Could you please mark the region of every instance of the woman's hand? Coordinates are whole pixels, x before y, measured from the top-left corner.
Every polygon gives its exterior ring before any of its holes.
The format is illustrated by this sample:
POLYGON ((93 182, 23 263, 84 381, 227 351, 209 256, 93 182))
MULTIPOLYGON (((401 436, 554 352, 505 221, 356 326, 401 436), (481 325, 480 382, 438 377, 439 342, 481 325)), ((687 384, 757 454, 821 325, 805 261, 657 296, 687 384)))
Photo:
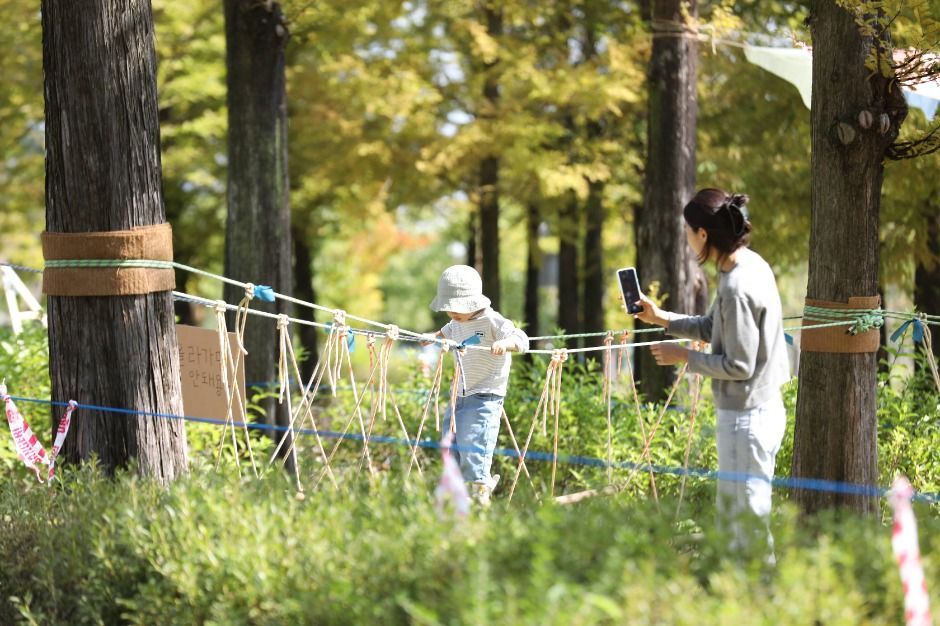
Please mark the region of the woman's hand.
MULTIPOLYGON (((669 321, 665 313, 648 298, 644 295, 640 293, 640 299, 634 304, 643 307, 640 312, 633 314, 634 318, 648 324, 657 325, 664 327, 668 327, 669 321)), ((621 302, 623 310, 629 314, 626 305, 621 294, 621 302)))
POLYGON ((651 346, 650 349, 653 354, 657 364, 663 366, 668 366, 687 362, 688 358, 689 350, 674 344, 668 344, 664 343, 651 346))

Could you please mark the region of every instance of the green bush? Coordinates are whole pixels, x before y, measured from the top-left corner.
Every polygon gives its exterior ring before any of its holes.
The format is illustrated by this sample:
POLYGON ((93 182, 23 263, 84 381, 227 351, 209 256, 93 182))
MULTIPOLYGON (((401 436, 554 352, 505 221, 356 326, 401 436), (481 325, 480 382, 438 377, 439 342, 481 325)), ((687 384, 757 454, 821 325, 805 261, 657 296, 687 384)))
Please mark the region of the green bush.
MULTIPOLYGON (((0 496, 0 560, 0 623, 71 624, 452 624, 475 623, 512 624, 896 624, 902 620, 902 589, 890 551, 890 528, 870 519, 830 517, 815 520, 813 532, 787 507, 781 507, 775 519, 778 567, 769 571, 756 559, 726 555, 723 538, 690 533, 674 525, 672 500, 659 512, 651 501, 639 502, 627 495, 567 507, 521 499, 507 506, 504 500, 461 521, 438 516, 431 500, 431 481, 404 482, 388 473, 373 481, 352 480, 341 490, 323 489, 298 501, 289 480, 277 473, 261 481, 238 479, 226 473, 198 472, 165 490, 128 472, 108 481, 89 467, 64 472, 64 485, 50 490, 25 480, 7 481, 0 496)), ((921 511, 920 533, 929 582, 936 579, 940 522, 921 511)), ((706 507, 695 511, 696 521, 706 528, 714 511, 706 507)))
MULTIPOLYGON (((779 566, 768 571, 754 555, 727 555, 725 538, 712 535, 714 482, 690 477, 679 508, 680 478, 657 474, 655 499, 648 474, 618 467, 613 479, 626 487, 620 494, 567 507, 546 503, 552 463, 530 460, 534 489, 524 477, 511 505, 504 496, 518 464, 512 457, 498 456, 493 469, 505 478, 494 506, 457 523, 436 513, 431 496, 440 467, 436 449, 420 450, 425 476, 404 477, 409 455, 405 446, 372 442, 373 461, 382 470, 369 480, 361 469, 362 443, 343 439, 333 463, 341 488, 311 488, 324 465, 311 437, 299 437, 300 470, 309 492, 298 500, 290 477, 269 467, 261 480, 236 475, 227 439, 220 471, 215 471, 219 427, 188 426, 193 473, 165 490, 127 471, 107 480, 89 466, 64 468, 52 489, 36 484, 5 446, 0 446, 0 623, 48 624, 277 624, 281 623, 710 624, 893 624, 901 621, 904 600, 890 552, 890 528, 878 520, 831 516, 801 521, 780 496, 773 520, 779 566)), ((937 491, 940 477, 937 395, 920 369, 912 376, 882 378, 879 396, 879 457, 882 485, 905 472, 920 491, 937 491)), ((672 410, 640 402, 645 432, 662 417, 650 454, 654 465, 682 467, 688 443, 690 467, 715 468, 714 411, 705 390, 690 437, 690 390, 680 385, 672 410)), ((596 364, 566 364, 560 421, 559 454, 603 459, 607 456, 607 409, 596 364)), ((49 393, 44 334, 38 330, 15 339, 0 335, 0 367, 15 395, 47 398, 49 393)), ((506 407, 521 447, 529 432, 544 377, 545 361, 527 367, 520 359, 514 366, 506 407)), ((613 460, 641 462, 642 436, 628 381, 624 377, 614 383, 613 460)), ((398 367, 394 391, 409 434, 414 437, 429 381, 407 358, 398 367)), ((319 428, 359 433, 352 394, 341 388, 335 396, 321 391, 315 404, 319 428)), ((607 468, 559 463, 555 494, 606 485, 607 468)), ((930 506, 917 505, 928 582, 936 579, 940 521, 930 506)), ((778 476, 789 474, 796 384, 784 389, 790 421, 778 462, 778 476)), ((20 405, 45 444, 49 429, 49 409, 20 405)), ((387 421, 376 420, 374 434, 397 438, 403 435, 390 407, 387 421)), ((551 423, 547 436, 537 426, 529 450, 551 452, 551 423)), ((272 451, 269 439, 253 433, 257 460, 265 462, 272 451)), ((437 439, 432 414, 421 437, 437 439)), ((363 418, 369 420, 372 396, 366 393, 363 418)), ((503 427, 498 447, 513 447, 503 427)), ((324 439, 328 453, 338 440, 324 439)))

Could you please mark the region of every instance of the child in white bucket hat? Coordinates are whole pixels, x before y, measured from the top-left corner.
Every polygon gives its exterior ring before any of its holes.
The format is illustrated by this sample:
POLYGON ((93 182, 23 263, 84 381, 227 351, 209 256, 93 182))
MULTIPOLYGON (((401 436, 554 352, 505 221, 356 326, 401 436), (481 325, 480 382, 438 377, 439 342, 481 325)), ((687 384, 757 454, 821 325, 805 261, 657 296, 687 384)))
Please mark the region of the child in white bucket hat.
POLYGON ((482 281, 475 269, 465 265, 457 265, 446 268, 439 281, 436 296, 429 307, 433 310, 446 313, 452 320, 434 335, 462 344, 488 347, 489 351, 477 349, 466 350, 462 357, 463 377, 458 382, 456 406, 448 408, 443 427, 445 435, 450 431, 453 410, 456 435, 452 451, 459 464, 464 480, 470 483, 472 495, 485 505, 500 478, 490 473, 511 366, 510 352, 524 353, 530 347, 527 335, 490 306, 491 302, 482 292, 482 281))

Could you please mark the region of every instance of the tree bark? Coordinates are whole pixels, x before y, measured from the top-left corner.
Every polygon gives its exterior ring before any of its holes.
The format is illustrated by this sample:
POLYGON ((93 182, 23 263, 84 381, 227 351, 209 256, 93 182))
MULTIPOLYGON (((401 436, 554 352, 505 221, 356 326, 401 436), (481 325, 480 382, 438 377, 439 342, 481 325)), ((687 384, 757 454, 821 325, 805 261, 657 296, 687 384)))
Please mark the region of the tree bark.
MULTIPOLYGON (((311 251, 304 236, 296 229, 292 229, 292 240, 294 248, 294 290, 297 298, 309 302, 316 303, 316 294, 314 284, 314 269, 311 251)), ((316 327, 304 325, 299 325, 299 336, 302 347, 306 353, 306 358, 300 365, 304 385, 310 379, 318 361, 318 332, 316 327)), ((299 319, 314 322, 314 310, 307 307, 297 307, 296 314, 299 319)))
MULTIPOLYGON (((288 35, 280 4, 251 0, 224 0, 225 13, 228 121, 228 170, 225 275, 241 281, 271 286, 276 292, 287 293, 291 288, 291 246, 287 159, 287 117, 284 56, 288 35)), ((249 316, 244 340, 248 355, 245 362, 246 380, 250 383, 268 383, 274 380, 277 355, 277 329, 270 319, 249 316)), ((263 402, 268 421, 284 426, 289 422, 285 405, 277 405, 272 397, 263 402)), ((275 313, 289 313, 291 309, 282 301, 267 304, 256 299, 250 304, 253 308, 275 313)), ((237 302, 244 296, 242 289, 227 285, 225 291, 226 301, 237 302)))
MULTIPOLYGON (((46 230, 61 233, 121 230, 164 223, 153 23, 150 1, 103 0, 90 3, 66 3, 44 0, 42 6, 46 147, 46 230)), ((94 297, 48 297, 50 368, 53 399, 61 401, 73 398, 82 403, 116 407, 151 414, 183 415, 178 351, 171 293, 161 292, 143 295, 94 297)), ((61 453, 66 461, 79 462, 95 456, 108 473, 135 460, 141 473, 166 484, 187 470, 186 432, 183 421, 140 415, 128 415, 80 409, 61 453)))
MULTIPOLYGON (((605 214, 603 203, 604 182, 592 181, 589 184, 589 193, 586 203, 585 217, 586 221, 584 244, 584 328, 586 332, 597 332, 605 329, 604 318, 604 290, 605 280, 603 262, 603 225, 605 214)), ((588 352, 587 357, 600 360, 602 352, 588 352)), ((590 345, 603 345, 603 337, 591 340, 590 345)))
POLYGON ((541 221, 539 207, 535 202, 528 204, 526 216, 526 233, 527 255, 524 304, 524 319, 526 326, 526 333, 530 336, 539 336, 539 277, 542 256, 539 246, 539 229, 541 221))
MULTIPOLYGON (((584 301, 583 326, 586 332, 597 332, 605 329, 604 317, 604 288, 605 282, 603 260, 603 229, 605 214, 603 201, 605 185, 603 181, 588 180, 589 189, 585 207, 584 272, 584 301)), ((597 56, 597 18, 588 9, 585 13, 583 48, 586 62, 593 62, 597 56)), ((604 128, 602 118, 587 121, 586 127, 587 138, 590 145, 597 143, 602 137, 604 128)), ((602 352, 588 352, 585 357, 601 362, 602 352)), ((586 345, 603 345, 603 338, 586 339, 586 345)))
MULTIPOLYGON (((932 212, 928 210, 927 215, 933 215, 927 218, 926 229, 929 250, 933 260, 930 264, 924 261, 918 262, 915 271, 915 281, 914 302, 917 310, 933 315, 940 315, 940 210, 934 208, 932 212)), ((938 332, 932 342, 934 354, 940 358, 940 332, 938 332)))
MULTIPOLYGON (((838 121, 855 120, 860 109, 887 109, 888 79, 870 73, 864 63, 875 41, 861 35, 851 15, 832 0, 817 0, 811 20, 813 40, 812 149, 812 217, 807 298, 845 302, 850 296, 869 296, 877 294, 879 261, 879 213, 885 151, 895 136, 906 111, 894 112, 889 135, 855 128, 854 137, 844 143, 836 132, 838 121)), ((801 356, 792 474, 798 478, 814 478, 868 485, 877 483, 876 354, 839 354, 804 352, 801 356)), ((878 512, 878 499, 819 491, 799 490, 793 494, 806 514, 837 505, 872 514, 878 512)))
MULTIPOLYGON (((500 159, 497 154, 489 154, 483 158, 480 167, 480 187, 479 192, 480 214, 480 244, 482 260, 482 279, 484 292, 491 301, 494 309, 499 310, 501 301, 499 238, 499 191, 500 159)), ((485 64, 484 71, 485 75, 481 119, 490 122, 496 119, 499 99, 499 85, 495 70, 498 59, 485 64)), ((492 0, 484 1, 483 12, 487 33, 494 38, 502 36, 502 12, 492 0)))
POLYGON ((479 239, 479 213, 477 209, 471 209, 468 219, 467 255, 466 264, 476 269, 478 273, 482 271, 482 266, 480 260, 479 247, 478 243, 479 239))
MULTIPOLYGON (((567 334, 577 334, 582 332, 579 267, 578 262, 578 248, 580 228, 580 209, 577 197, 571 192, 563 205, 560 215, 558 231, 560 241, 558 260, 558 314, 557 325, 567 334)), ((580 341, 573 339, 565 342, 565 347, 574 349, 580 345, 580 341)))
MULTIPOLYGON (((684 11, 693 19, 697 16, 697 2, 681 0, 653 0, 651 9, 654 38, 649 70, 649 115, 648 148, 643 209, 636 215, 637 269, 642 288, 646 291, 652 283, 659 283, 659 293, 666 298, 663 306, 669 310, 687 314, 703 313, 707 305, 707 282, 685 240, 682 210, 693 194, 695 185, 697 101, 696 92, 697 60, 697 39, 685 30, 684 11)), ((636 368, 640 390, 651 400, 662 400, 675 378, 675 370, 657 366, 649 350, 639 350, 636 368)))

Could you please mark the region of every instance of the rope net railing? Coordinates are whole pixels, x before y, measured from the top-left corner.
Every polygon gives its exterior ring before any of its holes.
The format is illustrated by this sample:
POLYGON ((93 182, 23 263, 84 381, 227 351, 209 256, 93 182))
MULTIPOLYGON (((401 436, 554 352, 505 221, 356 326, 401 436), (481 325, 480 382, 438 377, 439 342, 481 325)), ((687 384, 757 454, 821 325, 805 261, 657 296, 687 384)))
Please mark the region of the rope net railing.
MULTIPOLYGON (((176 291, 172 292, 175 299, 214 309, 223 363, 222 369, 227 408, 224 419, 147 414, 162 417, 222 425, 215 463, 220 463, 227 439, 240 472, 239 458, 246 457, 255 476, 262 475, 269 467, 290 461, 298 491, 304 491, 296 448, 299 434, 315 438, 315 455, 322 464, 313 483, 316 488, 326 479, 336 488, 337 480, 333 465, 344 441, 354 440, 363 444, 357 465, 373 479, 376 471, 370 443, 396 444, 408 447, 408 473, 424 473, 418 450, 439 445, 422 437, 432 415, 438 432, 441 424, 441 399, 447 353, 490 348, 439 338, 280 294, 265 286, 246 283, 172 262, 171 266, 244 288, 244 296, 237 305, 176 291), (277 426, 250 421, 247 400, 236 383, 239 363, 236 353, 248 354, 244 347, 245 322, 250 315, 275 321, 278 331, 278 401, 287 404, 289 424, 277 426), (395 342, 438 344, 441 349, 426 397, 421 404, 413 438, 387 378, 391 353, 395 342), (298 385, 299 399, 296 403, 290 381, 303 381, 289 330, 290 324, 312 326, 328 333, 324 349, 307 383, 298 385), (338 432, 320 427, 314 405, 318 393, 328 389, 334 398, 344 377, 354 403, 338 432), (254 298, 269 302, 278 299, 331 314, 334 319, 328 323, 305 320, 251 308, 254 298), (277 446, 265 465, 257 462, 253 453, 248 430, 267 430, 277 437, 277 446), (350 352, 355 337, 365 338, 369 355, 369 366, 365 384, 358 387, 350 352), (378 423, 388 421, 391 414, 402 437, 374 433, 378 423), (227 341, 226 313, 235 311, 236 352, 227 341), (350 319, 381 330, 349 326, 350 319), (332 447, 324 445, 326 439, 334 440, 332 447)), ((685 343, 684 338, 629 342, 630 334, 661 332, 665 329, 625 329, 590 333, 548 335, 529 339, 540 340, 604 337, 603 345, 569 349, 532 350, 528 353, 549 356, 543 388, 522 447, 516 439, 509 416, 503 411, 503 422, 513 447, 499 453, 519 459, 508 494, 510 501, 523 474, 532 482, 526 460, 550 460, 552 464, 549 493, 553 497, 558 463, 571 463, 606 468, 608 489, 623 490, 639 473, 648 474, 652 496, 658 500, 655 476, 662 473, 683 476, 682 495, 687 476, 718 476, 706 470, 688 470, 689 455, 701 384, 697 377, 691 406, 683 467, 677 468, 660 467, 652 462, 651 449, 678 387, 686 377, 682 370, 653 423, 645 423, 628 358, 623 358, 627 349, 664 343, 685 343), (559 454, 559 419, 562 402, 562 372, 570 354, 604 351, 604 399, 608 428, 606 460, 559 454), (613 400, 614 375, 622 376, 625 362, 642 444, 639 462, 614 461, 611 410, 613 400), (543 437, 552 441, 552 453, 529 451, 538 426, 543 437), (627 479, 616 483, 613 469, 629 469, 627 479)), ((878 309, 844 309, 837 311, 808 306, 803 314, 804 326, 786 328, 794 332, 845 325, 849 334, 879 328, 887 318, 903 322, 891 339, 898 340, 913 329, 914 339, 929 346, 931 325, 940 325, 940 316, 878 309)), ((455 358, 449 402, 453 404, 460 373, 460 358, 455 358)), ((87 409, 137 414, 130 410, 79 404, 87 409)))

